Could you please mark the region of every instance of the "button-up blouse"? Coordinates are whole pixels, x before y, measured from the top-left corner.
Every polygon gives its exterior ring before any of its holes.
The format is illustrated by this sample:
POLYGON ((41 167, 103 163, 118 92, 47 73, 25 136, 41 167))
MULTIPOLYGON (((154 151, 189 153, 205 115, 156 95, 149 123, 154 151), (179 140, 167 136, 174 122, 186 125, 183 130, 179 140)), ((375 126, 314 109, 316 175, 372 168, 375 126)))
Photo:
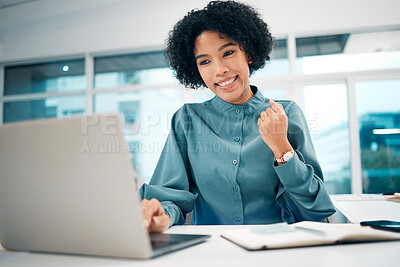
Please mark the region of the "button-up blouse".
POLYGON ((144 184, 139 190, 142 198, 150 199, 155 198, 159 200, 164 210, 171 217, 171 224, 183 224, 187 213, 193 211, 192 224, 265 224, 283 222, 291 223, 304 220, 320 221, 336 212, 323 182, 323 175, 315 153, 305 118, 301 110, 293 101, 285 100, 275 101, 282 105, 288 117, 288 139, 295 151, 294 157, 280 166, 274 165, 274 154, 262 139, 260 135, 257 121, 261 112, 270 107, 269 102, 256 87, 251 86, 254 96, 245 103, 238 105, 231 104, 216 96, 212 99, 203 103, 185 104, 173 116, 171 129, 158 163, 149 184, 144 184))

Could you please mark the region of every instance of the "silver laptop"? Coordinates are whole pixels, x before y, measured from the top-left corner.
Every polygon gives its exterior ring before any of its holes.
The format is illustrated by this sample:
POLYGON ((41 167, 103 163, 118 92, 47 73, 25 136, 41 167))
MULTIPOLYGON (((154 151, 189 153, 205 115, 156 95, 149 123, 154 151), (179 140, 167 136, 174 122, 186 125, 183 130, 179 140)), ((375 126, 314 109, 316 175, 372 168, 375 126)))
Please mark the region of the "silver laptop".
POLYGON ((92 255, 135 258, 149 258, 205 241, 210 236, 202 235, 175 235, 161 234, 149 235, 143 225, 133 166, 128 145, 124 140, 122 122, 118 115, 94 115, 59 120, 49 119, 9 124, 0 127, 0 238, 3 248, 10 250, 92 255))

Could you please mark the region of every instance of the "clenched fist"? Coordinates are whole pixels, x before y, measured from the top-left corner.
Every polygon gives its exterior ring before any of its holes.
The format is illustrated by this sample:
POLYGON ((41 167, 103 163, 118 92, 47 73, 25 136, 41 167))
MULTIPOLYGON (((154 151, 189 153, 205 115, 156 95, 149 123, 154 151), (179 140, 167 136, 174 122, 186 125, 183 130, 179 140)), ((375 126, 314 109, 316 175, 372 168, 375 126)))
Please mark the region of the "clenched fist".
POLYGON ((265 111, 261 112, 260 117, 258 120, 259 131, 261 136, 263 140, 268 146, 274 154, 275 158, 281 158, 284 152, 292 150, 292 147, 289 142, 287 137, 288 125, 288 118, 282 106, 272 100, 269 100, 271 107, 266 109, 265 111))
POLYGON ((147 228, 148 232, 162 232, 168 229, 170 222, 170 217, 166 214, 158 200, 153 198, 152 200, 143 199, 140 206, 141 206, 143 217, 144 222, 143 223, 146 228, 147 228))

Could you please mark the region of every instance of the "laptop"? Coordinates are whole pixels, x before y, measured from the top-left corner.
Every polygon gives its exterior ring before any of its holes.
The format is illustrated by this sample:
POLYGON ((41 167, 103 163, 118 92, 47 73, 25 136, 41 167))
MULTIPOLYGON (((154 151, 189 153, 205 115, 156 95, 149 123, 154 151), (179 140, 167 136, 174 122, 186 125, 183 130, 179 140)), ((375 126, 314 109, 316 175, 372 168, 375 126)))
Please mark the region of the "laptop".
POLYGON ((142 223, 142 217, 134 170, 128 145, 124 140, 122 119, 117 115, 93 115, 63 119, 48 119, 8 124, 0 126, 0 238, 2 246, 7 250, 58 253, 147 259, 203 242, 211 236, 205 235, 149 234, 142 223))

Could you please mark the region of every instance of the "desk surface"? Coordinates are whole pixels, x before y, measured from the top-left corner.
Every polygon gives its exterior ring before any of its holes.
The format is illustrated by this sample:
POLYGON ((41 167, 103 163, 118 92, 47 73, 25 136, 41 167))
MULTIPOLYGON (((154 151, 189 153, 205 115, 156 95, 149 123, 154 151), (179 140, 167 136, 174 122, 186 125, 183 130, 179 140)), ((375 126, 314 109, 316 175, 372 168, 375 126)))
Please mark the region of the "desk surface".
POLYGON ((298 248, 249 252, 220 237, 220 233, 228 229, 238 228, 238 226, 175 226, 168 230, 169 233, 212 234, 211 238, 204 243, 172 253, 148 261, 140 260, 72 256, 36 253, 0 252, 0 265, 4 267, 9 266, 107 266, 172 266, 177 267, 181 266, 190 267, 199 266, 203 267, 214 266, 258 266, 262 265, 275 266, 294 266, 298 267, 323 266, 331 267, 346 266, 395 266, 398 262, 398 253, 400 249, 400 241, 390 242, 368 243, 298 248))
MULTIPOLYGON (((400 249, 400 241, 326 246, 272 250, 250 252, 220 237, 223 231, 248 226, 174 226, 166 232, 171 233, 196 234, 209 234, 213 236, 204 243, 159 257, 151 260, 137 260, 93 257, 73 256, 51 254, 12 252, 0 251, 0 266, 89 266, 167 266, 182 267, 239 266, 294 266, 298 267, 323 266, 331 267, 346 266, 396 266, 400 249)), ((399 220, 400 212, 400 203, 393 203, 386 201, 375 200, 371 201, 344 201, 337 197, 335 201, 351 220, 382 219, 395 219, 399 220)))
POLYGON ((364 195, 360 196, 348 195, 332 195, 331 198, 334 202, 335 206, 350 222, 355 223, 359 223, 360 221, 375 220, 387 220, 400 221, 400 203, 387 200, 385 196, 379 195, 364 195))

